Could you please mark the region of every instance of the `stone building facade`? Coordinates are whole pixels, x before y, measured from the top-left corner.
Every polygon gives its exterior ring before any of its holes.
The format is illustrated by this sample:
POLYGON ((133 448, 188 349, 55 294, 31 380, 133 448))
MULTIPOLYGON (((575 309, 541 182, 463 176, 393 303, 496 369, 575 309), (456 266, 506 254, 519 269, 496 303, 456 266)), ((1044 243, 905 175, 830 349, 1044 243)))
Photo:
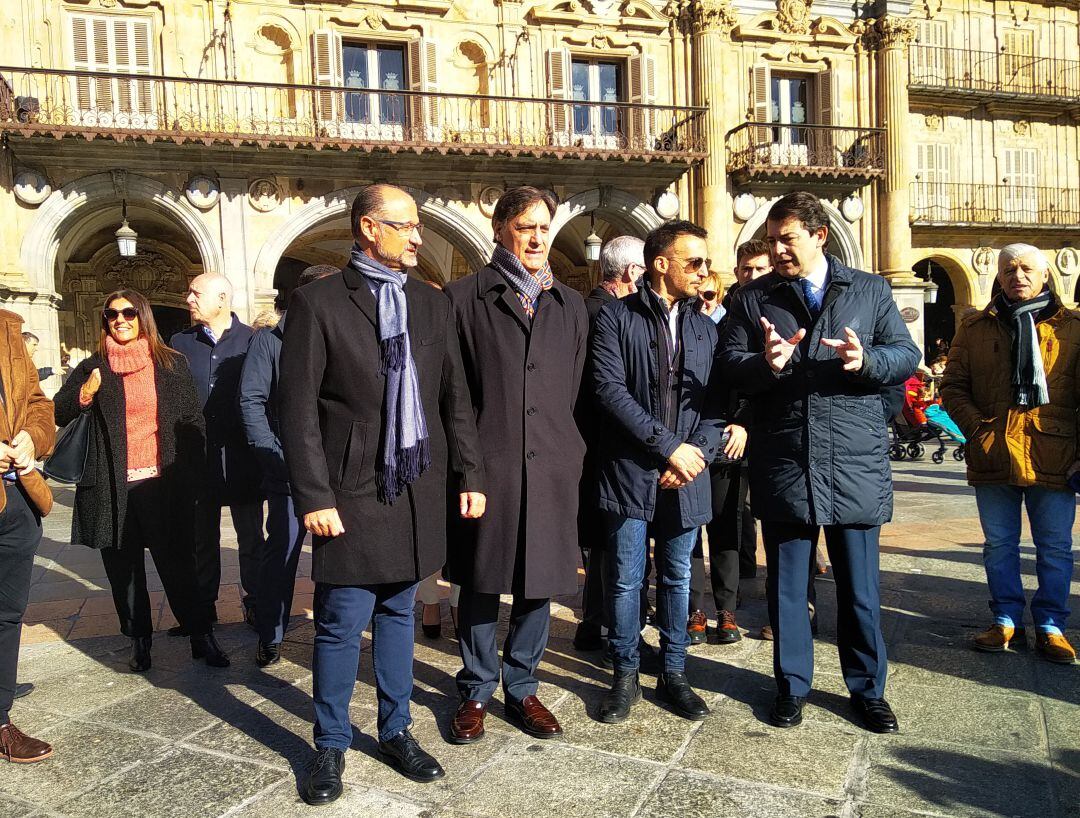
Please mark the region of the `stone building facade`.
POLYGON ((585 291, 596 276, 584 253, 587 235, 643 234, 669 217, 689 216, 710 228, 714 267, 729 269, 736 244, 761 233, 768 204, 790 189, 811 189, 827 201, 834 225, 832 248, 847 263, 888 276, 916 336, 945 334, 954 309, 983 305, 989 296, 996 247, 1021 238, 1043 246, 1055 263, 1055 287, 1071 304, 1077 268, 1080 80, 1077 3, 928 0, 924 2, 769 0, 9 0, 0 13, 0 78, 0 303, 21 313, 42 341, 39 366, 79 361, 96 345, 103 294, 126 284, 149 293, 163 329, 186 325, 183 296, 189 279, 203 271, 222 271, 236 286, 235 310, 246 320, 268 307, 308 263, 344 263, 350 242, 347 212, 356 188, 371 181, 394 181, 415 193, 426 227, 418 274, 436 282, 467 275, 491 252, 490 212, 501 190, 525 182, 551 188, 561 200, 551 261, 558 277, 585 291), (136 256, 121 257, 115 236, 124 214, 138 236, 136 256), (938 284, 939 304, 923 309, 928 281, 938 284))

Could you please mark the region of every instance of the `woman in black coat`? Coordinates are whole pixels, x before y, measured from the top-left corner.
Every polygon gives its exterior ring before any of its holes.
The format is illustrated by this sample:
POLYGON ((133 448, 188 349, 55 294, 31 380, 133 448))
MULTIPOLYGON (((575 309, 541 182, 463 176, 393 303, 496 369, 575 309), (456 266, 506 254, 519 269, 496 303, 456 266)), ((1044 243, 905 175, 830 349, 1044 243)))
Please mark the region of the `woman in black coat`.
POLYGON ((132 639, 131 670, 143 673, 151 667, 152 619, 144 565, 144 548, 150 549, 169 603, 181 626, 191 635, 192 655, 220 668, 230 663, 212 633, 210 608, 198 601, 194 569, 194 492, 199 483, 204 455, 203 420, 190 370, 183 356, 166 347, 159 337, 149 302, 138 291, 121 290, 107 296, 102 314, 99 352, 80 363, 54 398, 57 423, 67 425, 83 412, 92 412, 92 431, 83 478, 76 488, 71 540, 100 550, 123 633, 132 639))
POLYGON ((551 596, 577 593, 578 540, 576 522, 579 483, 585 446, 573 416, 586 353, 589 320, 582 296, 553 278, 548 261, 550 221, 557 206, 550 193, 526 186, 506 192, 496 205, 493 224, 498 244, 490 264, 475 275, 450 283, 445 289, 453 304, 487 473, 487 513, 480 520, 460 522, 448 552, 448 578, 462 586, 459 607, 459 635, 464 667, 457 679, 463 703, 451 727, 452 740, 464 744, 483 735, 483 713, 501 678, 495 632, 501 594, 514 594, 509 634, 503 648, 502 680, 507 706, 530 734, 544 738, 562 733, 557 721, 536 698, 536 670, 547 643, 551 596))

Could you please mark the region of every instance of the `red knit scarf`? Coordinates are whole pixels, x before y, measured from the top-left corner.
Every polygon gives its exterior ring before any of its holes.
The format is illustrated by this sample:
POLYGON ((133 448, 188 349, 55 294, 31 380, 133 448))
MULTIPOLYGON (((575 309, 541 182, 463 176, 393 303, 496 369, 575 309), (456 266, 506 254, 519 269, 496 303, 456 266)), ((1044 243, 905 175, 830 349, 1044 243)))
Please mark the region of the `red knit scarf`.
POLYGON ((154 367, 147 340, 141 337, 122 346, 110 336, 105 339, 109 367, 114 373, 122 378, 126 405, 127 463, 128 471, 159 468, 157 401, 154 367))

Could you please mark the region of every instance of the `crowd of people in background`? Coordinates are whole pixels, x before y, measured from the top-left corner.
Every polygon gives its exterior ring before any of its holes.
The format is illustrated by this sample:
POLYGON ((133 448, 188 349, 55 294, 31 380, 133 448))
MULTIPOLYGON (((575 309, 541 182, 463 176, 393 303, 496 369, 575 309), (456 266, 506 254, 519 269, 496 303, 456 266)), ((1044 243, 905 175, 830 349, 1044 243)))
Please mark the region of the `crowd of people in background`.
MULTIPOLYGON (((20 628, 50 490, 34 466, 53 449, 56 430, 90 419, 85 465, 75 490, 71 541, 100 551, 134 673, 153 666, 153 629, 143 552, 149 550, 178 623, 169 634, 189 638, 193 658, 219 668, 232 661, 213 634, 221 575, 221 508, 228 506, 237 537, 245 619, 257 632, 256 665, 280 662, 304 538, 312 541, 314 755, 299 789, 309 805, 328 804, 340 796, 362 633, 371 629, 380 756, 414 782, 433 782, 446 772, 410 731, 416 602, 424 636, 441 637, 440 578, 452 584, 450 603, 461 659, 450 743, 483 741, 488 705, 500 688, 508 716, 532 738, 553 739, 564 729, 539 697, 538 669, 548 642, 552 599, 577 593, 579 560, 586 571, 575 647, 598 652, 613 676, 596 712, 601 723, 624 722, 641 700, 642 672, 656 674, 656 699, 687 720, 707 719, 710 709, 687 676, 686 653, 695 644, 739 642, 740 584, 757 575, 758 520, 764 545, 768 612, 777 694, 767 720, 778 729, 800 725, 814 672, 815 576, 823 570, 822 538, 837 590, 836 642, 852 709, 867 730, 891 734, 900 724, 885 696, 887 657, 881 627, 878 534, 893 512, 888 426, 921 360, 884 278, 849 268, 825 251, 831 233, 826 209, 808 192, 785 195, 770 208, 765 237, 737 247, 733 284, 726 292, 709 256, 706 228, 688 221, 668 221, 644 238, 611 238, 600 253, 600 284, 584 298, 554 277, 548 258, 556 200, 549 191, 525 186, 503 193, 491 218, 495 247, 488 266, 441 288, 414 277, 424 229, 412 196, 390 183, 363 187, 351 207, 353 250, 345 268, 312 266, 276 314, 249 328, 232 312, 232 288, 225 276, 205 274, 192 280, 187 298, 193 325, 164 341, 146 296, 127 288, 107 295, 100 314, 100 346, 71 372, 51 403, 41 392, 32 359, 36 339, 13 313, 0 312, 0 468, 0 754, 10 762, 40 762, 53 749, 10 724, 20 628), (659 630, 658 652, 642 637, 647 621, 659 630), (500 606, 509 601, 508 627, 499 645, 500 606)), ((1047 261, 1036 248, 1014 244, 1000 252, 1000 293, 986 309, 964 318, 951 350, 942 349, 942 401, 968 440, 968 478, 975 487, 994 622, 973 641, 979 650, 1000 651, 1024 636, 1019 549, 1021 509, 1026 506, 1037 553, 1038 590, 1031 603, 1037 651, 1052 662, 1074 661, 1066 637, 1077 463, 1080 319, 1047 288, 1047 261)))

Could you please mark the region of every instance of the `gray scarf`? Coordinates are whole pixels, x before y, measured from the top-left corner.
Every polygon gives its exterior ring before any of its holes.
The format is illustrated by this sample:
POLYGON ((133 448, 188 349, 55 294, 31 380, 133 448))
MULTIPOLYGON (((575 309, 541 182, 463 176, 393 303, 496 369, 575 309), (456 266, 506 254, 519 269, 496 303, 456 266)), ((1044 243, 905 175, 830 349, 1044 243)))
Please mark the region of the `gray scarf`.
POLYGON ((431 462, 428 431, 424 414, 415 362, 412 355, 408 331, 407 300, 403 290, 408 274, 389 269, 354 246, 349 264, 375 287, 378 331, 380 342, 380 372, 385 375, 384 420, 382 461, 376 469, 376 480, 379 501, 391 505, 398 496, 429 467, 431 462))
POLYGON ((531 320, 534 316, 537 301, 541 293, 553 287, 554 279, 549 263, 545 263, 544 267, 534 275, 527 271, 515 255, 500 245, 496 245, 490 263, 493 268, 500 272, 514 290, 518 297, 523 309, 531 320))
POLYGON ((1045 289, 1041 294, 1025 301, 1012 303, 1000 292, 993 301, 998 317, 1009 329, 1012 339, 1012 359, 1013 369, 1012 380, 1014 404, 1019 407, 1036 407, 1049 403, 1048 390, 1035 322, 1041 312, 1055 303, 1049 289, 1045 289))

